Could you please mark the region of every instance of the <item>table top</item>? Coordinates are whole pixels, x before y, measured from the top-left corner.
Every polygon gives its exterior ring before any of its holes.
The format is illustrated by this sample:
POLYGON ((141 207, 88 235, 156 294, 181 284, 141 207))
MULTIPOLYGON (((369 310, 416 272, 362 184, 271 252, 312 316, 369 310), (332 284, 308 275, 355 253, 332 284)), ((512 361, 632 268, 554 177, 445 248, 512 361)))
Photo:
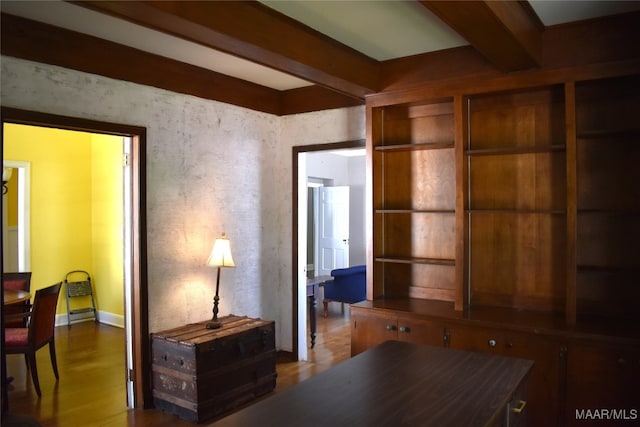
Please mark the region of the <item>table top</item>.
POLYGON ((327 281, 333 279, 333 277, 329 275, 324 275, 322 276, 318 276, 311 278, 307 278, 307 286, 318 285, 322 284, 327 281))
POLYGON ((394 341, 387 341, 311 378, 218 421, 215 426, 355 426, 404 426, 483 425, 496 421, 514 393, 527 377, 533 365, 532 361, 493 355, 477 352, 461 351, 394 341))
POLYGON ((4 305, 14 304, 22 302, 29 300, 31 296, 29 292, 21 290, 17 290, 5 289, 4 292, 4 305))

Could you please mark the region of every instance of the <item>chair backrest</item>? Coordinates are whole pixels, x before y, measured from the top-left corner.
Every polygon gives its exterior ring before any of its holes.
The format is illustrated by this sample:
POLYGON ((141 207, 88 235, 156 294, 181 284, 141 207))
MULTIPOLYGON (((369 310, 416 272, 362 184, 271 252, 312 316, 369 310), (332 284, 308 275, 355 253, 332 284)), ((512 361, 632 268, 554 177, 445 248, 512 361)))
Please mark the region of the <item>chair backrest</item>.
POLYGON ((62 283, 57 284, 41 289, 37 290, 35 295, 32 309, 32 313, 29 325, 29 341, 37 346, 52 339, 54 335, 55 319, 58 298, 62 283))
POLYGON ((30 291, 30 284, 32 273, 30 272, 3 272, 2 275, 3 289, 19 290, 30 291))

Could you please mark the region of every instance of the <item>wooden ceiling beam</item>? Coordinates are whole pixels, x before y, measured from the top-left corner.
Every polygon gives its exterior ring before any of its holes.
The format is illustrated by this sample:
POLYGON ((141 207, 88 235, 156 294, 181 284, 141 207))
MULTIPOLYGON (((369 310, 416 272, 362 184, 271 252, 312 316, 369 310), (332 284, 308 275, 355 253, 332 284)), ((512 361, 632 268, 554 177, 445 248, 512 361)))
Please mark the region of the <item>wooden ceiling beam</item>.
POLYGON ((352 97, 360 99, 378 90, 378 62, 306 26, 255 1, 213 2, 191 1, 100 1, 86 0, 75 4, 118 17, 155 30, 169 34, 264 65, 352 97))
POLYGON ((279 91, 205 69, 69 30, 2 13, 0 31, 0 54, 68 68, 190 95, 277 115, 284 115, 364 104, 356 99, 319 86, 311 86, 302 90, 279 91))
POLYGON ((542 37, 544 26, 527 1, 513 1, 479 0, 463 1, 419 0, 422 4, 463 37, 491 63, 501 71, 508 72, 523 70, 542 66, 542 37))
POLYGON ((45 63, 154 87, 214 100, 274 114, 279 114, 281 109, 279 91, 205 69, 87 35, 19 17, 2 13, 0 32, 0 52, 4 55, 45 63))

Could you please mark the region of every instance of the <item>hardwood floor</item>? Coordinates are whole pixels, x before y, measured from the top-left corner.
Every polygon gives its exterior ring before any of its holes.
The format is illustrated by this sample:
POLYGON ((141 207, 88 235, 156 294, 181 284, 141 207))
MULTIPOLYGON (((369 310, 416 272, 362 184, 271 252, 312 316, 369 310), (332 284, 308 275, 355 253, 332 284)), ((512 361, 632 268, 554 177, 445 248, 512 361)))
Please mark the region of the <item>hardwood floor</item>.
MULTIPOLYGON (((158 410, 131 410, 126 408, 125 380, 124 333, 122 329, 90 322, 74 324, 70 330, 65 326, 56 328, 56 347, 60 380, 56 382, 51 366, 48 349, 44 348, 38 351, 37 359, 42 398, 38 399, 22 355, 7 355, 8 374, 15 378, 9 386, 9 400, 10 414, 29 416, 37 420, 42 426, 77 427, 99 426, 110 427, 134 426, 181 427, 193 427, 193 424, 158 410)), ((348 306, 342 314, 339 304, 333 303, 328 318, 318 314, 318 334, 315 348, 309 350, 309 362, 278 361, 276 393, 327 369, 350 357, 350 335, 348 306)), ((3 420, 3 426, 10 426, 7 420, 3 420)), ((211 423, 199 425, 215 425, 211 423)))

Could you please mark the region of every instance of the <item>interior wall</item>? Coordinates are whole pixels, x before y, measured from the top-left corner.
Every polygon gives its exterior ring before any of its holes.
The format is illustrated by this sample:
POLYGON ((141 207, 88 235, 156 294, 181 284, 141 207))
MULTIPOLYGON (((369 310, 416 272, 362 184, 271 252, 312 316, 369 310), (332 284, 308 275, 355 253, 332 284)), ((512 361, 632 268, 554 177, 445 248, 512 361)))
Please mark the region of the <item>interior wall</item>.
POLYGON ((210 318, 215 284, 215 271, 205 265, 214 240, 224 231, 230 239, 236 268, 223 269, 220 287, 220 316, 231 313, 275 320, 278 349, 292 350, 291 299, 291 172, 292 168, 291 153, 293 145, 325 143, 365 138, 364 107, 279 117, 225 104, 53 66, 3 56, 0 102, 5 106, 107 122, 144 126, 147 130, 147 222, 149 329, 153 332, 210 318))

